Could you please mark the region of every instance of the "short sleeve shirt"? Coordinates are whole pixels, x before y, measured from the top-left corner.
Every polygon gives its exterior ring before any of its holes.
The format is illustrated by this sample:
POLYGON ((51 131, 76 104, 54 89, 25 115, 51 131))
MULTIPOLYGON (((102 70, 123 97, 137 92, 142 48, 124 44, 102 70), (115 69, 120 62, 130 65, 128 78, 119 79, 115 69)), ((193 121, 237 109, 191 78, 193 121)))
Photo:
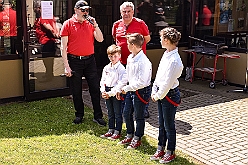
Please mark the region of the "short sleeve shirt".
MULTIPOLYGON (((114 23, 112 30, 112 34, 115 39, 117 45, 120 46, 121 46, 121 62, 122 64, 126 64, 127 62, 127 57, 131 54, 128 49, 127 44, 127 40, 125 36, 129 33, 139 33, 143 35, 144 36, 148 36, 149 34, 148 26, 147 26, 143 20, 133 17, 132 22, 126 27, 123 21, 121 20, 118 21, 114 23)), ((146 53, 146 44, 145 41, 142 47, 143 52, 146 53)))
POLYGON ((54 28, 52 29, 56 30, 55 23, 55 19, 47 19, 37 18, 34 24, 34 28, 36 33, 37 39, 38 39, 40 44, 45 44, 49 41, 54 41, 55 43, 55 38, 51 31, 47 29, 42 25, 45 24, 49 24, 54 28))
POLYGON ((16 11, 10 8, 8 8, 6 9, 1 12, 0 13, 0 36, 17 36, 17 32, 16 19, 16 11), (5 25, 8 24, 7 26, 5 25))
POLYGON ((65 21, 63 25, 60 33, 61 37, 66 36, 68 36, 68 42, 67 49, 67 53, 79 56, 85 56, 90 55, 94 53, 94 30, 95 30, 92 24, 91 24, 87 21, 83 21, 82 23, 78 22, 75 16, 74 14, 74 16, 66 21, 65 21))

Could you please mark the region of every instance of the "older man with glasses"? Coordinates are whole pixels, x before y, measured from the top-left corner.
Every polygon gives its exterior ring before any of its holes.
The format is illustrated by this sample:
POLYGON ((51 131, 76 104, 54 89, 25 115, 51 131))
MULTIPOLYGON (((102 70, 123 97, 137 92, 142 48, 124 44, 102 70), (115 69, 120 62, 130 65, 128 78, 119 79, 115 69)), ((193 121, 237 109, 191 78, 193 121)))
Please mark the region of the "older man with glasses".
POLYGON ((76 117, 72 123, 78 124, 82 123, 84 115, 84 105, 82 95, 82 77, 84 76, 88 82, 91 99, 93 105, 94 113, 94 117, 93 121, 102 126, 106 126, 106 122, 101 118, 103 117, 102 110, 100 104, 100 81, 97 73, 97 69, 95 60, 94 55, 94 38, 99 42, 103 42, 103 35, 95 19, 96 18, 91 17, 88 15, 90 7, 86 1, 81 0, 76 3, 74 8, 75 14, 71 18, 64 22, 61 31, 61 53, 63 58, 65 70, 65 74, 69 77, 71 86, 74 105, 76 111, 75 115, 76 117))

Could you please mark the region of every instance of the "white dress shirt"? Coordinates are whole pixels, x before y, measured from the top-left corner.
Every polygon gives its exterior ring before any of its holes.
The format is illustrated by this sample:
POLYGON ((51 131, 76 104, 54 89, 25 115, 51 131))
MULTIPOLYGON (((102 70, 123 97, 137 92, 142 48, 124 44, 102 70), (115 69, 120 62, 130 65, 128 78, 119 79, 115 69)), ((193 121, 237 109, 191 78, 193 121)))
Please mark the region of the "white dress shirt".
POLYGON ((155 80, 153 84, 152 91, 152 93, 154 100, 162 99, 166 96, 170 89, 172 89, 176 88, 179 84, 178 78, 181 76, 183 69, 183 65, 180 56, 178 52, 178 48, 177 48, 172 51, 169 52, 165 51, 160 61, 159 66, 157 71, 155 80), (159 87, 159 91, 158 89, 159 87))
POLYGON ((113 96, 115 96, 117 92, 121 92, 122 87, 126 85, 127 83, 127 76, 125 67, 119 61, 114 65, 113 66, 111 62, 103 68, 102 77, 100 83, 100 91, 105 93, 105 86, 110 87, 114 87, 108 92, 106 92, 110 97, 113 96))
POLYGON ((129 55, 127 59, 126 72, 127 70, 127 76, 129 84, 123 87, 123 90, 126 92, 131 91, 135 91, 139 89, 141 89, 150 85, 152 72, 152 64, 142 50, 135 56, 132 54, 129 55))

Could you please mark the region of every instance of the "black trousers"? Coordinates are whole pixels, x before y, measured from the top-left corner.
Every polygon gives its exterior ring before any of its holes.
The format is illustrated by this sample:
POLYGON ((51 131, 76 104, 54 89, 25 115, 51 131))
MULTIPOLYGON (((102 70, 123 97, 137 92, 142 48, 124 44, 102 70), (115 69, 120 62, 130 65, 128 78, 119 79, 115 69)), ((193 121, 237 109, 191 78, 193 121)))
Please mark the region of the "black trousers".
POLYGON ((68 56, 69 66, 71 67, 72 71, 76 71, 75 72, 72 77, 68 78, 70 79, 70 85, 72 89, 72 93, 74 105, 75 111, 76 109, 75 116, 78 117, 83 117, 84 115, 84 106, 82 94, 82 79, 83 75, 85 77, 89 87, 89 90, 93 107, 94 113, 94 118, 96 119, 101 118, 103 117, 102 110, 100 104, 100 80, 97 73, 97 68, 94 56, 93 54, 90 58, 81 60, 77 58, 74 58, 70 56, 68 56))
POLYGON ((55 56, 56 48, 56 43, 53 41, 52 40, 48 41, 45 45, 44 43, 41 48, 42 53, 42 57, 44 58, 49 57, 53 57, 55 56))

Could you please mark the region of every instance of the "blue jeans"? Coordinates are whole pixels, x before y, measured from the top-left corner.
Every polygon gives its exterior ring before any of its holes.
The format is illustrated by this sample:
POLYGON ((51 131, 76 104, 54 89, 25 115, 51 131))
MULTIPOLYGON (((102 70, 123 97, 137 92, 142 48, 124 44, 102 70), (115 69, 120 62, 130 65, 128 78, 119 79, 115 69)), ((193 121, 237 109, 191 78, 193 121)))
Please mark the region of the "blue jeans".
MULTIPOLYGON (((176 137, 175 120, 175 116, 177 107, 168 102, 166 98, 162 98, 164 99, 158 100, 158 104, 159 124, 159 128, 158 145, 164 147, 166 146, 167 140, 168 140, 167 148, 167 150, 174 151, 175 151, 176 143, 176 137)), ((180 101, 180 92, 178 87, 176 87, 168 92, 167 96, 173 101, 177 103, 181 102, 180 101)))
POLYGON ((108 123, 109 129, 114 129, 120 132, 121 132, 122 128, 123 119, 122 116, 122 100, 117 100, 115 96, 113 97, 109 97, 109 99, 106 99, 106 104, 108 111, 108 123))
MULTIPOLYGON (((138 137, 141 138, 144 134, 145 122, 144 115, 146 104, 140 100, 135 92, 127 92, 125 99, 125 106, 123 112, 124 118, 126 123, 127 133, 128 134, 133 134, 138 137), (134 117, 136 121, 136 132, 134 129, 134 125, 133 114, 135 115, 134 117)), ((139 95, 146 101, 148 101, 150 97, 151 89, 151 87, 149 86, 138 90, 139 95)))

